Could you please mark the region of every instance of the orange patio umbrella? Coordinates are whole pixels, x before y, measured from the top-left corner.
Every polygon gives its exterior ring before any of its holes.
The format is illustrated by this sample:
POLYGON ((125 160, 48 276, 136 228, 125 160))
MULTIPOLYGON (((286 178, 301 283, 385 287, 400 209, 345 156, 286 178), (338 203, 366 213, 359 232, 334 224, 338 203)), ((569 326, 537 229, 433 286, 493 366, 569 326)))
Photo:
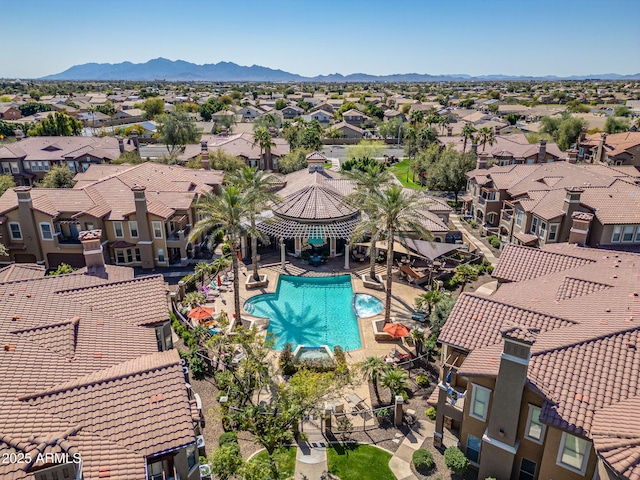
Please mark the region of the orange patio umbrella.
POLYGON ((389 334, 395 338, 404 338, 408 336, 410 329, 401 323, 388 323, 383 327, 383 331, 389 334))
POLYGON ((217 278, 217 283, 218 287, 222 286, 222 281, 220 277, 220 275, 218 275, 217 278))
POLYGON ((189 312, 188 317, 194 319, 200 320, 211 317, 214 313, 214 309, 210 307, 203 306, 199 306, 194 308, 189 312))

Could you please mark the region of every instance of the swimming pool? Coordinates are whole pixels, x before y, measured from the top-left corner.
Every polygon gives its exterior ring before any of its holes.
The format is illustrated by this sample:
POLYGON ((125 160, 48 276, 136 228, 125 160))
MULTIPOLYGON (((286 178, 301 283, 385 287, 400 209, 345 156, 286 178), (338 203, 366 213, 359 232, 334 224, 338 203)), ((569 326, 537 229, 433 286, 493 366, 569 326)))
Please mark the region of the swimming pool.
POLYGON ((381 313, 384 307, 382 301, 373 295, 359 293, 354 295, 354 300, 353 305, 357 316, 361 318, 367 318, 372 317, 381 313))
POLYGON ((244 308, 250 315, 270 318, 268 332, 274 336, 276 349, 281 350, 286 343, 291 343, 294 350, 299 345, 313 346, 328 345, 331 349, 338 344, 346 351, 357 349, 362 347, 357 319, 352 308, 353 293, 350 275, 326 277, 300 277, 280 275, 276 294, 262 294, 245 301, 244 308))

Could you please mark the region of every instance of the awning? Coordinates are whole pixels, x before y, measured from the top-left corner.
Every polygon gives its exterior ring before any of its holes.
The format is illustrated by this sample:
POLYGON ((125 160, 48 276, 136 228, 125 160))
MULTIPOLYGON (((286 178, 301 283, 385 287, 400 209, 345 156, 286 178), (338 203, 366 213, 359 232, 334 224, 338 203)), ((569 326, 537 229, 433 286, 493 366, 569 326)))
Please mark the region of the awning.
POLYGON ((133 247, 137 245, 123 240, 117 240, 119 241, 111 242, 108 246, 115 249, 119 249, 133 247))
POLYGON ((535 243, 538 239, 537 235, 523 233, 521 232, 516 232, 514 235, 515 238, 519 240, 522 244, 527 245, 529 245, 535 243))
POLYGON ((443 255, 459 248, 460 245, 426 241, 407 238, 402 240, 408 249, 412 250, 412 254, 416 254, 432 261, 443 255))

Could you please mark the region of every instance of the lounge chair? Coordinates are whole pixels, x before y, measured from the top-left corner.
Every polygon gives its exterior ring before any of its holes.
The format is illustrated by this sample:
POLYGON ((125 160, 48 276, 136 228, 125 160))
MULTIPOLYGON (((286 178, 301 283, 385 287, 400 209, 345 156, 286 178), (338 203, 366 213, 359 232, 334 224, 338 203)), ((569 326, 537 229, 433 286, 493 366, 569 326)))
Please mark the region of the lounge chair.
POLYGON ((366 406, 363 399, 358 396, 358 395, 354 393, 350 393, 346 395, 346 397, 347 403, 352 410, 358 411, 366 409, 366 406))

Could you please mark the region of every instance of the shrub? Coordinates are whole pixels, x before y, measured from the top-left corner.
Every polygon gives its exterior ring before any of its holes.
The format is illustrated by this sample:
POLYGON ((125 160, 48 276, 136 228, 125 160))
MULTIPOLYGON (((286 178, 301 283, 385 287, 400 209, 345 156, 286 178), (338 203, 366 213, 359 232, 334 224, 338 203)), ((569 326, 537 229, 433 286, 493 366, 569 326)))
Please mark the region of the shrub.
POLYGON ((417 385, 421 387, 427 387, 430 385, 430 381, 428 376, 426 375, 418 375, 415 380, 417 385))
POLYGON ((454 290, 459 286, 459 282, 457 278, 452 276, 452 277, 443 281, 443 287, 448 290, 454 290))
POLYGON ((292 375, 297 371, 296 367, 294 363, 294 358, 292 352, 292 343, 286 343, 280 355, 280 366, 284 375, 292 375))
POLYGON ((221 251, 223 255, 227 255, 231 253, 231 245, 227 242, 225 242, 221 247, 221 251))
POLYGON ((494 235, 490 235, 492 236, 487 237, 487 240, 492 247, 497 249, 500 248, 501 243, 500 239, 496 236, 494 235))
POLYGON ((418 449, 413 453, 412 460, 415 467, 418 471, 426 471, 432 468, 435 464, 435 462, 432 454, 429 450, 423 449, 418 449))
POLYGON ((474 221, 470 221, 469 223, 470 225, 473 229, 477 229, 478 227, 478 222, 474 221))
POLYGON ((433 407, 431 407, 425 411, 426 416, 431 420, 435 420, 437 416, 437 414, 436 409, 433 407))
POLYGON ((231 432, 227 432, 223 433, 219 436, 218 443, 221 448, 224 444, 233 443, 237 443, 238 441, 238 437, 236 432, 235 432, 229 431, 231 432))
POLYGON ((494 269, 494 267, 493 265, 489 265, 485 267, 485 272, 490 275, 491 275, 494 269))
POLYGON ((201 356, 197 354, 197 351, 196 347, 192 347, 189 352, 187 357, 189 368, 191 373, 195 379, 201 379, 205 376, 206 370, 206 365, 204 360, 201 356))
POLYGON ((460 475, 464 474, 467 470, 469 465, 469 461, 458 447, 450 447, 445 450, 444 456, 445 464, 453 473, 460 475))

